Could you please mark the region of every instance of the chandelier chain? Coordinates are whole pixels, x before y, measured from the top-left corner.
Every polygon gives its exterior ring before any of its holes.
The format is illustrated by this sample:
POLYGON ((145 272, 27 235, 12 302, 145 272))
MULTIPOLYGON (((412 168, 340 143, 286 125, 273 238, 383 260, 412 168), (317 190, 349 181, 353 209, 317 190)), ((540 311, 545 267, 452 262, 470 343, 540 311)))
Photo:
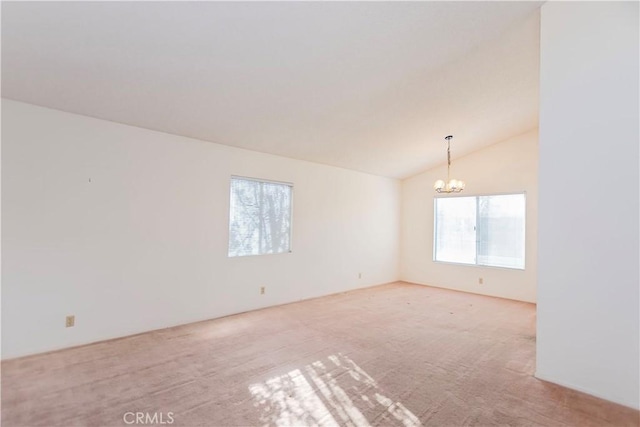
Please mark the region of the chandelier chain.
POLYGON ((447 181, 451 180, 450 179, 450 167, 451 163, 450 146, 450 138, 447 138, 447 161, 448 159, 447 168, 447 181))

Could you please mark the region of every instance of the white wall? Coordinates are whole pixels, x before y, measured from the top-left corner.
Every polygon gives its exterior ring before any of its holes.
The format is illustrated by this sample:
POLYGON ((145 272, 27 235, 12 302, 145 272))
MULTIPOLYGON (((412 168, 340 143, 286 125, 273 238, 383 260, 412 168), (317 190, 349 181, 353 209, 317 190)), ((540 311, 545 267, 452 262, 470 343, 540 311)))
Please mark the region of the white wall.
MULTIPOLYGON (((452 177, 465 180, 466 185, 463 195, 495 194, 526 191, 526 223, 525 270, 521 270, 450 264, 433 261, 434 198, 437 193, 432 189, 436 179, 446 179, 446 164, 403 181, 402 188, 401 268, 400 279, 410 282, 531 302, 536 301, 537 201, 537 179, 538 137, 536 129, 452 161, 452 177), (484 281, 483 285, 478 284, 480 276, 484 281)), ((446 159, 446 146, 443 140, 442 147, 443 158, 446 159)), ((455 137, 451 148, 455 154, 455 137)))
POLYGON ((537 376, 541 378, 636 408, 640 407, 639 380, 639 282, 639 129, 638 86, 639 12, 637 2, 548 2, 542 7, 541 40, 539 255, 537 358, 537 376))
POLYGON ((5 100, 2 107, 2 223, 2 357, 8 358, 146 331, 396 280, 398 275, 400 183, 391 179, 199 141, 5 100), (229 186, 231 174, 294 182, 293 252, 289 254, 235 258, 227 258, 229 186), (64 328, 65 315, 76 314, 76 327, 64 328), (266 286, 266 295, 259 295, 259 286, 266 286))

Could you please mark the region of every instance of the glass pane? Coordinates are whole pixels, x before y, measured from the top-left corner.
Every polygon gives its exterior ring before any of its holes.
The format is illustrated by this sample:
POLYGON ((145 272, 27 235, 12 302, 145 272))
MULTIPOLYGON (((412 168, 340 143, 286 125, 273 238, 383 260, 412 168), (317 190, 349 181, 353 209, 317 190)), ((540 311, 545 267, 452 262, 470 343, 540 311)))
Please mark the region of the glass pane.
POLYGON ((262 238, 262 253, 280 253, 289 251, 290 237, 291 187, 287 185, 271 183, 262 183, 262 217, 261 226, 264 228, 261 234, 262 238))
POLYGON ((515 268, 524 268, 525 252, 525 194, 520 194, 508 195, 484 196, 478 198, 478 264, 492 266, 515 268))
POLYGON ((290 248, 291 206, 291 185, 281 184, 234 178, 231 180, 230 203, 229 248, 228 256, 238 256, 288 252, 290 248))
POLYGON ((475 264, 476 240, 475 224, 476 220, 476 197, 454 197, 452 198, 435 198, 435 229, 434 260, 439 261, 475 264))

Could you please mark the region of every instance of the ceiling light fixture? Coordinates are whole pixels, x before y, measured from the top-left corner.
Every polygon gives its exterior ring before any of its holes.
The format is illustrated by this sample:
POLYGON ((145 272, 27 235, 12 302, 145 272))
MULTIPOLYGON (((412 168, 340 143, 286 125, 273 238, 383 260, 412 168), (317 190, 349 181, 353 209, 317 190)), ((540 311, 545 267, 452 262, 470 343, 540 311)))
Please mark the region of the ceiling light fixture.
POLYGON ((441 180, 437 180, 434 184, 434 188, 436 192, 441 193, 457 193, 462 191, 465 187, 465 182, 460 180, 454 179, 450 179, 450 167, 451 163, 450 148, 450 140, 454 137, 451 135, 444 137, 447 142, 447 182, 441 180))

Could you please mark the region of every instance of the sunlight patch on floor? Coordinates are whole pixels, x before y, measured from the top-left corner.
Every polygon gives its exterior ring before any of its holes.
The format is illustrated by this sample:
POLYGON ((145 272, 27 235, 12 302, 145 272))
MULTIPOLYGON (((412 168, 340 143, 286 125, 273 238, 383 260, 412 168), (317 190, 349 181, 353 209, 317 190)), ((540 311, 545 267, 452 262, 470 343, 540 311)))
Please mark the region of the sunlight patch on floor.
POLYGON ((330 356, 325 360, 319 360, 283 375, 271 378, 263 382, 250 385, 249 389, 254 399, 254 406, 260 410, 260 421, 265 426, 314 426, 325 427, 340 426, 355 427, 376 425, 414 427, 422 426, 419 419, 405 406, 385 395, 375 380, 347 356, 339 354, 330 356))

